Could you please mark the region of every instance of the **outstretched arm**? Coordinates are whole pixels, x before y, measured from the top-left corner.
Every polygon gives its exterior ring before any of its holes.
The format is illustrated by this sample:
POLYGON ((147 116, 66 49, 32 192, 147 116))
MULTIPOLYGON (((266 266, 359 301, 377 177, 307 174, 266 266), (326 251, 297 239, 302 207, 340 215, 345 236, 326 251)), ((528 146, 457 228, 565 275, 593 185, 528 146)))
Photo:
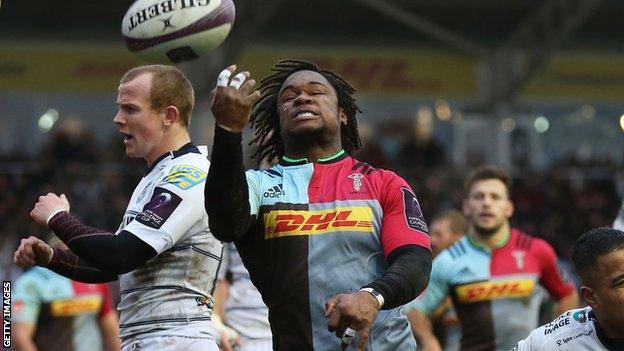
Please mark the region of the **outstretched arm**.
POLYGON ((20 246, 16 251, 14 255, 14 262, 19 266, 25 268, 37 265, 45 267, 59 274, 71 279, 87 283, 102 283, 117 280, 117 275, 109 272, 98 269, 81 259, 69 250, 58 248, 53 249, 45 242, 33 236, 26 239, 22 239, 20 246))
POLYGON ((101 270, 107 271, 112 274, 122 274, 132 270, 156 256, 157 252, 149 245, 131 233, 123 230, 119 235, 87 226, 82 223, 72 215, 68 213, 69 203, 64 195, 58 196, 52 193, 40 197, 30 215, 33 220, 43 226, 48 226, 73 252, 91 265, 101 270))
POLYGON ((212 101, 211 109, 216 122, 214 144, 211 159, 211 164, 205 186, 205 207, 208 214, 211 231, 216 238, 222 241, 231 242, 243 236, 246 232, 251 220, 248 198, 248 189, 244 171, 242 145, 242 132, 249 120, 252 106, 258 99, 260 95, 258 91, 251 91, 256 81, 249 79, 249 72, 242 72, 230 79, 237 66, 230 66, 219 74, 217 86, 211 93, 212 101))

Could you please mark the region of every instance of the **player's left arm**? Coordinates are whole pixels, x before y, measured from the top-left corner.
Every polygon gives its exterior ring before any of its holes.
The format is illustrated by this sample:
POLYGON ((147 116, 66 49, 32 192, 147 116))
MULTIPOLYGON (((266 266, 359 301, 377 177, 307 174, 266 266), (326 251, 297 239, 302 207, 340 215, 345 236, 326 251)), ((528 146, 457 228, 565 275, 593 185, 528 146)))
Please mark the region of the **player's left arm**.
POLYGON ((546 242, 540 239, 535 239, 533 245, 536 245, 534 249, 540 262, 541 267, 540 282, 557 302, 553 313, 557 316, 568 310, 578 307, 579 301, 578 294, 574 285, 571 281, 564 279, 557 263, 557 257, 553 248, 546 242))
POLYGON ((51 193, 41 196, 31 213, 31 218, 43 226, 47 226, 78 256, 96 268, 116 274, 122 274, 133 270, 140 265, 155 257, 157 253, 152 247, 128 231, 123 230, 117 235, 111 232, 87 226, 69 212, 69 204, 64 195, 58 196, 51 193))
POLYGON ((404 180, 391 173, 392 178, 387 182, 387 188, 382 190, 381 204, 383 213, 381 240, 383 249, 389 268, 381 277, 364 286, 361 291, 355 293, 337 295, 326 302, 326 315, 328 319, 328 329, 335 332, 337 336, 342 337, 347 327, 353 328, 360 333, 358 347, 363 347, 368 337, 368 332, 374 321, 379 309, 391 309, 407 303, 420 294, 427 287, 431 270, 432 256, 430 249, 430 242, 425 221, 415 196, 404 180))
POLYGON ((393 173, 389 172, 390 179, 380 201, 382 206, 383 216, 381 234, 381 243, 389 268, 380 278, 366 285, 380 293, 384 298, 384 309, 390 309, 410 302, 423 292, 429 282, 432 264, 432 257, 427 225, 415 195, 409 186, 404 180, 393 173))

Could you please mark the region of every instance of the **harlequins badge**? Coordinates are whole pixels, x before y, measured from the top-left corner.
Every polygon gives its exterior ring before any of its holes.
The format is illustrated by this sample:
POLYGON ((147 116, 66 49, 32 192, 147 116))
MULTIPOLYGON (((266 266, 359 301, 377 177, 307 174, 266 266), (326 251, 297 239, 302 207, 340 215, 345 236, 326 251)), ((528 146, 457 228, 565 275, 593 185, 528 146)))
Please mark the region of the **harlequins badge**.
POLYGON ((355 191, 358 192, 361 190, 362 184, 362 178, 364 177, 362 174, 358 173, 354 173, 350 175, 347 177, 353 180, 353 184, 352 184, 355 191))

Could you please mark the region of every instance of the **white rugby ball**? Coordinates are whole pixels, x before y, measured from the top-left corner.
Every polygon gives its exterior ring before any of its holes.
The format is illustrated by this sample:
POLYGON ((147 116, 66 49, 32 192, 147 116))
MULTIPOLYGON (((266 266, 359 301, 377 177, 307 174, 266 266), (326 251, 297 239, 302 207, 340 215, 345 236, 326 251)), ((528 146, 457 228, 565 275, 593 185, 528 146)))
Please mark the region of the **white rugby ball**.
POLYGON ((130 7, 124 16, 122 23, 122 30, 123 38, 128 49, 148 61, 156 63, 178 63, 195 59, 217 48, 226 38, 233 24, 235 17, 235 8, 232 0, 137 0, 130 7))

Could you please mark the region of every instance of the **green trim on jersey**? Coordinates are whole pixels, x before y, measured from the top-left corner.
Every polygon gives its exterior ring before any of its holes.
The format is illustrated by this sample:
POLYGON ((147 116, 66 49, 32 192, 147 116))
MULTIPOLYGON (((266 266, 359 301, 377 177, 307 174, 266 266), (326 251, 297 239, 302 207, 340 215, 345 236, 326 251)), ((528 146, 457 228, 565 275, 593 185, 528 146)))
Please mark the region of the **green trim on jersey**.
MULTIPOLYGON (((335 159, 345 154, 346 152, 342 149, 335 154, 331 156, 324 158, 319 158, 317 163, 321 163, 330 162, 335 159)), ((300 163, 302 162, 309 163, 309 162, 308 158, 304 157, 303 158, 295 159, 286 156, 282 156, 282 159, 287 162, 294 163, 300 163)))
MULTIPOLYGON (((479 250, 483 251, 488 254, 491 254, 491 249, 487 246, 479 243, 475 241, 471 234, 467 234, 466 237, 468 238, 468 242, 475 248, 479 250)), ((509 241, 511 237, 510 231, 509 230, 504 234, 506 234, 504 238, 498 243, 495 246, 496 249, 504 247, 509 241)))

